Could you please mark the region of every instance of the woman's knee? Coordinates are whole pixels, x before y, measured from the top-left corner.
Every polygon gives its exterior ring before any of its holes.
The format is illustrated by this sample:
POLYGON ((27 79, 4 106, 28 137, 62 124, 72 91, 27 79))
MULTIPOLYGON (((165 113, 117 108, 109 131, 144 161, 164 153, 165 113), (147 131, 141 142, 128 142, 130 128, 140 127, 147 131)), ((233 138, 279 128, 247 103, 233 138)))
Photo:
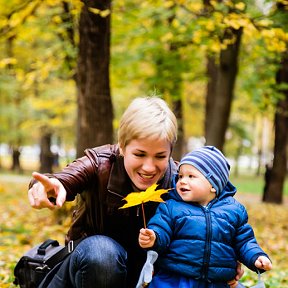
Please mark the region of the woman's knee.
POLYGON ((96 235, 87 238, 80 242, 74 251, 71 255, 71 258, 69 272, 71 282, 74 287, 125 287, 127 271, 126 264, 127 254, 124 248, 114 240, 108 237, 100 235, 96 235))
POLYGON ((110 268, 115 265, 117 266, 120 265, 126 266, 127 257, 127 253, 121 245, 111 238, 103 235, 95 235, 86 238, 78 244, 71 256, 73 262, 79 267, 79 265, 93 265, 94 267, 100 265, 103 269, 105 266, 110 268))

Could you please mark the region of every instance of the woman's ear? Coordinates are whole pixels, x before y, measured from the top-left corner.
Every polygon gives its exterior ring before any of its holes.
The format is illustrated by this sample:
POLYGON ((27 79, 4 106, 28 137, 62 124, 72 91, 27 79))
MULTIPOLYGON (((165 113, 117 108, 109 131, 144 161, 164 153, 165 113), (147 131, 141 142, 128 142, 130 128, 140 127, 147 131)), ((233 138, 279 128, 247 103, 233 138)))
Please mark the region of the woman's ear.
POLYGON ((212 193, 216 193, 216 189, 212 187, 211 188, 210 190, 212 193))
POLYGON ((123 150, 119 145, 119 150, 120 156, 124 156, 123 151, 123 150))

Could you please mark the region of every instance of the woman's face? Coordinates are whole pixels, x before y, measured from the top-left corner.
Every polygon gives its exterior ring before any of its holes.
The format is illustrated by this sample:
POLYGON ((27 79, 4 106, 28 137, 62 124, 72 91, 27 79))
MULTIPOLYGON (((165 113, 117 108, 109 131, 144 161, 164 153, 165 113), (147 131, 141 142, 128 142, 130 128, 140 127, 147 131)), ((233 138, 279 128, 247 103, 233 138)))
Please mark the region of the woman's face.
POLYGON ((144 191, 153 184, 163 177, 167 168, 171 152, 171 145, 169 141, 156 139, 146 138, 148 139, 137 139, 131 140, 129 144, 125 148, 120 151, 124 157, 124 165, 127 173, 133 183, 140 191, 144 191))

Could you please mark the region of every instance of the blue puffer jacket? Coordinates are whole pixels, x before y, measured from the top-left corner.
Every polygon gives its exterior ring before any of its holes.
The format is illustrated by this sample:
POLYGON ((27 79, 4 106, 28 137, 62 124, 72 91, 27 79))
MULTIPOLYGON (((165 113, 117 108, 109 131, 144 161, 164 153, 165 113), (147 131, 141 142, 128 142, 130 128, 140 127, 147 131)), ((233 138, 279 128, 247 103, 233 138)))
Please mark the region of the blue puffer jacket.
POLYGON ((148 223, 148 228, 153 229, 157 236, 156 243, 152 249, 158 252, 159 256, 158 263, 160 269, 195 279, 204 280, 210 282, 225 282, 234 278, 236 273, 237 261, 238 260, 252 270, 256 270, 254 264, 259 255, 264 255, 268 257, 259 246, 256 241, 252 227, 247 223, 248 217, 245 207, 233 198, 237 190, 229 181, 222 193, 205 207, 190 202, 184 202, 174 188, 169 194, 169 200, 159 205, 156 214, 148 223))

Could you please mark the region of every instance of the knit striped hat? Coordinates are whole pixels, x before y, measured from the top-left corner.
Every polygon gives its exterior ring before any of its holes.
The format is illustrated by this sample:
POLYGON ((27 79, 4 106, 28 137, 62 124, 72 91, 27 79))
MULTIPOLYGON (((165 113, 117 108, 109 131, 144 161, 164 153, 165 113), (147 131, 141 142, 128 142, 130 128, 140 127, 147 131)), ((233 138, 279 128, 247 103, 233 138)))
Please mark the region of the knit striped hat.
POLYGON ((204 146, 204 147, 194 150, 183 157, 180 162, 179 167, 184 164, 188 164, 193 166, 200 171, 216 190, 216 194, 219 195, 227 184, 229 180, 229 176, 230 166, 225 157, 216 147, 212 146, 204 146))

